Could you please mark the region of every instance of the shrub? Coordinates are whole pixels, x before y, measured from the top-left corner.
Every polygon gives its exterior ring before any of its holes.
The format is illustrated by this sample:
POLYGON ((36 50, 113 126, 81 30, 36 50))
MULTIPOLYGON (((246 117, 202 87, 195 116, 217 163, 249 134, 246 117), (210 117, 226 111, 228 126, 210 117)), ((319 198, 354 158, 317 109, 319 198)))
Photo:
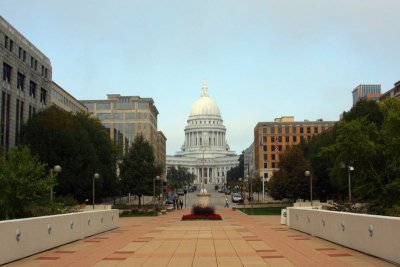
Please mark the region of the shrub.
POLYGON ((211 206, 193 205, 191 213, 194 215, 211 215, 215 214, 215 208, 212 206, 211 206))

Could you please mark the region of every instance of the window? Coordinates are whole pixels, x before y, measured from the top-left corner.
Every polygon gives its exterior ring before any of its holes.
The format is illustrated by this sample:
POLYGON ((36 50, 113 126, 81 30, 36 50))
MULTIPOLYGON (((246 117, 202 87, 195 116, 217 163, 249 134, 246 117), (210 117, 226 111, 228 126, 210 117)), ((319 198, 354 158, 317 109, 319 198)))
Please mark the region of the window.
POLYGON ((307 127, 307 134, 311 134, 311 127, 307 127))
POLYGON ((146 120, 147 120, 147 113, 143 113, 143 119, 146 120))
POLYGON ((109 103, 97 103, 96 105, 96 109, 99 110, 107 110, 111 109, 111 104, 109 103))
POLYGON ((318 127, 314 127, 314 134, 317 134, 318 132, 318 127))
POLYGON ((48 70, 49 69, 45 68, 45 78, 48 78, 48 70))
POLYGON ((18 52, 18 56, 21 60, 22 54, 22 49, 23 48, 19 47, 18 52))
POLYGON ((147 103, 139 102, 138 105, 138 109, 146 109, 147 105, 147 103))
POLYGON ((271 145, 271 151, 273 152, 275 150, 275 146, 273 145, 271 145))
POLYGON ((44 88, 41 88, 40 99, 40 103, 46 104, 47 92, 44 88))
POLYGON ((134 113, 125 113, 125 116, 126 120, 135 120, 136 118, 136 114, 134 113))
POLYGON ((266 161, 264 164, 264 168, 268 168, 268 163, 266 161))
POLYGON ((34 66, 34 59, 35 58, 31 57, 30 67, 33 68, 34 66))
POLYGON ((96 113, 96 117, 101 120, 109 120, 111 117, 111 113, 96 113))
POLYGON ((264 126, 262 129, 263 134, 267 133, 266 132, 266 128, 264 126))
POLYGON ((281 126, 277 128, 278 130, 278 134, 281 134, 282 132, 282 127, 281 126))
POLYGON ((13 47, 14 43, 13 40, 10 39, 10 47, 9 49, 12 53, 13 51, 13 47))
POLYGON ((23 50, 23 60, 25 63, 26 59, 26 52, 27 51, 23 50))
POLYGON ((36 58, 34 64, 35 62, 35 69, 37 72, 37 61, 36 58))
POLYGON ((11 78, 11 71, 12 67, 5 63, 3 63, 3 80, 7 82, 10 82, 11 78))
POLYGON ((22 74, 18 72, 17 75, 17 88, 21 90, 22 91, 24 90, 24 86, 25 76, 22 74))
POLYGON ((271 127, 271 134, 274 134, 275 132, 275 127, 271 127))
POLYGON ((297 136, 293 136, 293 142, 297 142, 297 136))
POLYGON ((140 120, 142 119, 142 114, 143 113, 139 112, 137 114, 137 119, 140 120))
POLYGON ((289 134, 289 127, 285 127, 285 134, 289 134))
POLYGON ((297 128, 296 127, 292 127, 292 134, 296 134, 297 128))
POLYGON ((5 48, 8 48, 9 39, 7 35, 5 37, 5 43, 4 44, 5 48))
POLYGON ((286 142, 291 142, 289 140, 289 136, 286 136, 285 139, 286 142))
POLYGON ((300 127, 300 134, 303 134, 303 127, 300 127))
POLYGON ((41 69, 41 74, 44 75, 44 66, 42 64, 41 69))
POLYGON ((272 156, 272 160, 275 160, 275 154, 270 155, 272 156))
POLYGON ((271 143, 275 142, 275 137, 272 136, 271 139, 271 143))
POLYGON ((272 168, 275 168, 276 165, 274 161, 272 164, 272 168))

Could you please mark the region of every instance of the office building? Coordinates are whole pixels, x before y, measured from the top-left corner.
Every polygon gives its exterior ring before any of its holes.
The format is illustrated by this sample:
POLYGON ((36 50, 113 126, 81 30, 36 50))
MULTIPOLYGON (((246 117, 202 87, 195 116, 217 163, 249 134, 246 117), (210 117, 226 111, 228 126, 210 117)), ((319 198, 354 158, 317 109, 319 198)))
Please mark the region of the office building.
POLYGON ((400 81, 399 81, 395 83, 393 88, 381 95, 383 96, 380 97, 380 101, 384 100, 391 97, 396 97, 400 98, 400 81))
POLYGON ((53 81, 51 83, 51 104, 56 106, 66 111, 75 113, 78 112, 88 112, 88 110, 86 106, 85 106, 66 91, 63 88, 53 81))
POLYGON ((12 147, 19 143, 20 127, 27 119, 40 110, 47 108, 51 106, 51 100, 50 89, 52 78, 52 69, 50 59, 45 55, 3 18, 0 15, 0 63, 3 69, 2 74, 0 98, 0 150, 8 151, 12 147))
POLYGON ((320 119, 316 121, 294 121, 294 116, 284 116, 286 117, 277 118, 272 122, 259 122, 254 129, 254 175, 258 177, 264 177, 267 181, 279 167, 279 158, 282 153, 292 146, 298 144, 303 140, 308 141, 315 135, 317 135, 333 127, 336 122, 334 121, 324 121, 320 119))
POLYGON ((123 154, 127 153, 136 136, 141 133, 152 146, 156 157, 157 157, 158 136, 159 134, 157 130, 157 121, 158 111, 152 98, 142 98, 138 96, 122 96, 118 94, 108 94, 106 100, 80 100, 87 107, 89 112, 99 119, 105 128, 109 130, 110 137, 121 149, 123 154))
POLYGON ((379 84, 360 84, 352 91, 353 101, 353 106, 357 104, 356 103, 362 99, 379 101, 378 100, 381 95, 381 85, 379 84))

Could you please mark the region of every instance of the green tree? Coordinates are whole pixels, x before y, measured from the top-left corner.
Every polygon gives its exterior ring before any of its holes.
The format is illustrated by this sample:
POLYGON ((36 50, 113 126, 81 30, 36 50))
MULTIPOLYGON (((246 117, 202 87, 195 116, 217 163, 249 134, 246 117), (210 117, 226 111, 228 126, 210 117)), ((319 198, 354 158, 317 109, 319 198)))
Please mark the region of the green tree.
POLYGON ((40 160, 47 163, 50 168, 56 165, 62 166, 62 171, 58 176, 55 188, 56 196, 64 196, 71 195, 80 202, 90 198, 92 191, 92 178, 94 173, 100 173, 100 179, 96 181, 96 196, 101 197, 112 196, 116 185, 116 159, 117 155, 116 150, 105 129, 101 124, 99 120, 83 113, 73 114, 52 106, 52 107, 34 115, 22 128, 21 133, 23 144, 28 145, 33 153, 39 156, 40 160))
POLYGON ((172 189, 181 188, 185 185, 189 185, 192 184, 195 178, 195 175, 189 172, 186 168, 180 166, 179 165, 177 170, 174 166, 173 166, 172 166, 167 169, 167 179, 169 183, 169 184, 172 189))
POLYGON ((15 147, 9 151, 8 157, 0 156, 0 219, 9 219, 33 216, 37 214, 32 213, 38 206, 42 206, 49 202, 49 196, 50 188, 54 185, 55 179, 46 173, 46 165, 41 163, 37 157, 32 155, 27 147, 15 147))
MULTIPOLYGON (((135 139, 128 153, 123 157, 123 161, 120 165, 120 174, 122 187, 125 193, 131 193, 138 196, 139 201, 139 205, 141 205, 141 196, 146 195, 153 195, 153 182, 154 178, 162 173, 162 168, 156 164, 152 146, 150 144, 142 135, 138 135, 135 139)), ((159 186, 155 187, 159 189, 159 186)))
POLYGON ((270 191, 271 196, 275 199, 284 199, 286 198, 294 201, 299 198, 309 199, 310 193, 310 184, 309 179, 304 174, 305 170, 311 170, 311 165, 305 158, 302 151, 296 146, 291 148, 281 155, 279 166, 279 170, 273 175, 268 183, 268 188, 270 191))
POLYGON ((236 166, 227 171, 227 182, 228 184, 232 189, 235 185, 239 184, 238 183, 239 178, 245 178, 243 177, 244 173, 244 152, 243 150, 241 154, 239 157, 238 161, 239 164, 236 166))

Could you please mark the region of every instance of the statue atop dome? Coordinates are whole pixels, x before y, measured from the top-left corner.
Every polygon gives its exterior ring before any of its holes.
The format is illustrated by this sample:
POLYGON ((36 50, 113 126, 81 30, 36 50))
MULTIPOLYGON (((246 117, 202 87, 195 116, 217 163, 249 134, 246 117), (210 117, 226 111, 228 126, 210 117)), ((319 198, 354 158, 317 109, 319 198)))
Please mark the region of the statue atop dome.
POLYGON ((206 80, 203 80, 202 92, 203 90, 202 96, 208 97, 207 88, 206 80))

